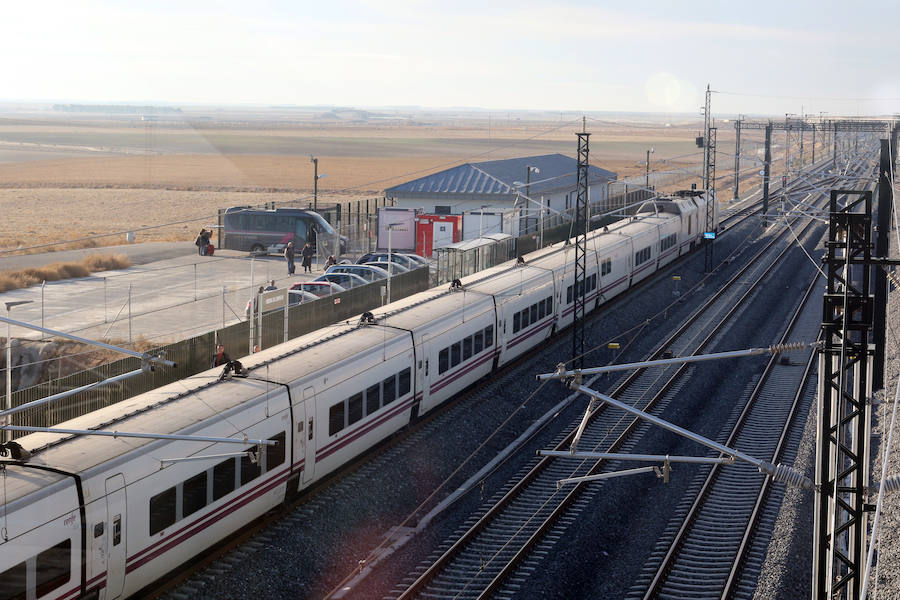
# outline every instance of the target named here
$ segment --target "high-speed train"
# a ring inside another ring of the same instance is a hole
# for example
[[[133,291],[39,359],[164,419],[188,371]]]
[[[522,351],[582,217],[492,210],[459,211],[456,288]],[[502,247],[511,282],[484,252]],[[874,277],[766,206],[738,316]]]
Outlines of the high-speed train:
[[[129,597],[368,449],[574,321],[574,245],[558,244],[465,278],[456,285],[422,292],[362,316],[358,321],[331,326],[242,359],[246,377],[222,377],[218,367],[58,425],[60,429],[132,432],[236,439],[241,444],[185,439],[153,439],[36,432],[15,440],[30,454],[0,458],[0,600],[113,599]],[[585,287],[586,313],[699,244],[706,222],[706,195],[687,194],[646,202],[636,214],[589,235]],[[275,445],[254,445],[250,440],[272,440]]]

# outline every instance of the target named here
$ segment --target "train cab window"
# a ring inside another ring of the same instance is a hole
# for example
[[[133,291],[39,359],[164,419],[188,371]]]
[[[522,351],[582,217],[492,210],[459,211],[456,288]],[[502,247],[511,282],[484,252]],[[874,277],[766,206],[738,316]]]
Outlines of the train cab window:
[[[491,347],[493,345],[494,335],[494,325],[490,325],[484,329],[484,342],[485,348]]]
[[[473,350],[475,354],[480,353],[484,348],[484,336],[483,331],[479,331],[474,334],[474,346]]]
[[[365,403],[366,405],[366,415],[370,415],[380,409],[381,405],[381,396],[380,383],[369,387],[366,391]]]
[[[282,432],[269,439],[278,442],[273,446],[266,446],[266,470],[269,471],[282,464],[285,460],[286,452],[285,447],[286,433]]]
[[[249,454],[241,457],[240,462],[240,485],[244,485],[251,481],[260,475],[262,471],[261,466],[258,462],[254,462]],[[258,446],[254,446],[248,449],[248,452],[254,453],[258,452]]]
[[[163,530],[176,522],[176,488],[173,487],[150,498],[150,515],[149,522],[151,536]]]
[[[445,372],[449,369],[449,348],[442,349],[439,354],[439,374],[443,374]]]
[[[387,405],[397,399],[396,390],[396,376],[391,376],[382,381],[383,399],[383,405]]]
[[[518,312],[514,314],[513,321],[513,333],[514,333],[518,332],[521,328],[521,314]]]
[[[538,308],[537,304],[535,304],[530,307],[530,320],[529,318],[530,323],[533,323],[537,322],[538,318]]]
[[[0,600],[25,600],[26,596],[26,563],[22,562],[0,574]]]
[[[182,518],[190,515],[204,507],[207,503],[207,472],[205,471],[186,480],[183,485],[182,506]]]
[[[455,367],[460,363],[461,359],[461,346],[460,342],[456,342],[450,346],[451,352],[451,367]]]
[[[399,384],[398,395],[401,397],[407,395],[411,390],[411,368],[407,368],[399,373]]]
[[[329,411],[329,435],[334,435],[340,431],[345,427],[345,422],[344,418],[345,410],[345,406],[344,402],[341,402],[332,406]]]
[[[71,540],[67,539],[55,546],[42,552],[37,555],[35,564],[36,574],[36,588],[35,593],[36,597],[42,596],[66,584],[71,579]]]
[[[350,397],[348,401],[348,426],[353,424],[362,419],[363,413],[363,394],[360,392]]]
[[[236,487],[236,472],[235,459],[228,459],[216,465],[213,469],[213,501],[218,500],[234,490]]]

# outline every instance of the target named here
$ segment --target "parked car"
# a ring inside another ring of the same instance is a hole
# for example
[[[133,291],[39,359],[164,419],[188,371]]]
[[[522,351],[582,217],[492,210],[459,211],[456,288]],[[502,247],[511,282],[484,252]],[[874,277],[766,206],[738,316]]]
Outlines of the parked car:
[[[410,260],[418,263],[423,266],[428,264],[428,260],[424,257],[414,254],[406,253],[401,254]]]
[[[318,297],[322,297],[341,292],[346,291],[346,288],[333,282],[327,281],[309,281],[305,282],[299,282],[292,285],[290,289],[293,290],[300,290],[314,294]]]
[[[390,255],[390,261],[404,266],[408,270],[422,266],[402,253],[392,252]],[[357,261],[357,264],[366,264],[378,261],[388,261],[389,252],[373,252],[362,255]]]
[[[289,306],[292,306],[303,303],[318,300],[319,296],[307,291],[291,289],[287,291],[289,295],[288,300]],[[253,296],[247,303],[245,309],[245,318],[249,319],[252,313],[256,313],[256,307],[257,297]],[[283,306],[275,306],[266,309],[262,312],[265,314],[281,309]]]
[[[389,273],[377,266],[373,266],[369,264],[362,265],[358,264],[343,265],[338,265],[330,266],[325,273],[351,273],[357,275],[370,282],[386,279]]]
[[[411,269],[397,262],[390,262],[384,261],[377,261],[366,263],[366,265],[375,266],[389,272],[394,275],[407,272]]]
[[[347,289],[367,284],[368,282],[358,275],[347,273],[327,273],[315,279],[314,281],[325,281],[335,283]]]

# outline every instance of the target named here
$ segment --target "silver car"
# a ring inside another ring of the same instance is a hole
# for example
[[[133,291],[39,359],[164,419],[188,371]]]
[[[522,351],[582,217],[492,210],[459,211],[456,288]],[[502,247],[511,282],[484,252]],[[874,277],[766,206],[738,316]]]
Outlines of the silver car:
[[[386,279],[388,276],[388,272],[379,267],[370,264],[360,265],[349,264],[345,265],[340,264],[331,266],[327,269],[326,274],[331,273],[349,273],[357,275],[370,282]]]

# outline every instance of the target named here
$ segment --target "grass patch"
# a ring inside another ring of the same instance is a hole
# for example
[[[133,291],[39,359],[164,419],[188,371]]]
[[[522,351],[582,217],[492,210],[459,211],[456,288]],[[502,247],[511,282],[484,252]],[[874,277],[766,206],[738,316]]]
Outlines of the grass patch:
[[[53,263],[40,267],[17,270],[9,270],[0,272],[0,292],[24,288],[40,284],[44,281],[56,281],[87,276],[94,272],[131,267],[130,259],[125,254],[95,254],[76,262],[61,262]]]

